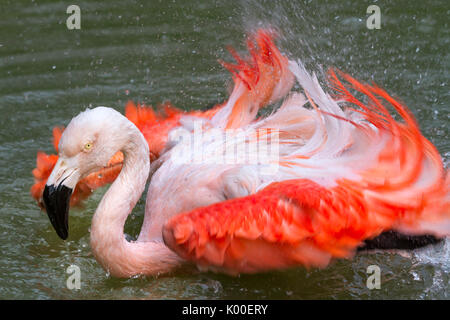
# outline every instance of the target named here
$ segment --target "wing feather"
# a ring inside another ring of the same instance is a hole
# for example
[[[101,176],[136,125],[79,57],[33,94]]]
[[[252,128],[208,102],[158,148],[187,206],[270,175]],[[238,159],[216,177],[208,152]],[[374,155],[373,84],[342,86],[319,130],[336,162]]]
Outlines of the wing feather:
[[[286,141],[298,149],[290,154],[282,180],[270,184],[256,193],[182,213],[169,220],[162,229],[165,243],[182,257],[195,262],[200,268],[236,274],[286,268],[298,265],[324,267],[334,258],[350,258],[365,239],[371,239],[388,230],[406,231],[412,234],[430,233],[439,236],[450,236],[449,179],[436,148],[423,136],[411,112],[402,104],[378,87],[361,83],[344,73],[339,73],[347,83],[342,83],[335,74],[331,71],[332,82],[336,87],[338,95],[334,100],[321,89],[316,78],[309,76],[303,68],[292,66],[293,73],[297,76],[318,117],[324,117],[316,122],[315,131],[304,144]],[[343,112],[336,101],[344,102],[349,110],[358,110],[359,118],[348,122],[349,111]],[[362,104],[349,90],[355,90],[367,97],[368,103]],[[403,122],[396,121],[385,106],[385,102],[399,114]],[[322,183],[322,177],[331,173],[330,183]],[[276,113],[267,119],[285,118]],[[278,111],[282,113],[291,110],[285,106]],[[254,125],[271,122],[264,119]],[[296,135],[286,135],[291,140]],[[312,117],[310,112],[306,120]]]
[[[341,190],[328,190],[314,182],[300,179],[274,183],[253,195],[230,200],[177,215],[165,224],[163,234],[165,243],[173,250],[185,259],[194,261],[202,267],[234,274],[284,268],[297,265],[312,266],[326,266],[332,257],[350,257],[356,248],[365,238],[377,235],[382,229],[371,222],[363,207],[353,207],[358,201],[342,203],[350,194]],[[353,215],[349,215],[348,211],[353,211]]]

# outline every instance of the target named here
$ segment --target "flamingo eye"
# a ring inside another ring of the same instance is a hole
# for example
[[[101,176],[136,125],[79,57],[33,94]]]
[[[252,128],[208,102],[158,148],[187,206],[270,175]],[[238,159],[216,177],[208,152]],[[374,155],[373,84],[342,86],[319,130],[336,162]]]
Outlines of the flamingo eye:
[[[92,148],[93,144],[90,142],[86,143],[84,146],[84,150],[87,151],[88,151]]]

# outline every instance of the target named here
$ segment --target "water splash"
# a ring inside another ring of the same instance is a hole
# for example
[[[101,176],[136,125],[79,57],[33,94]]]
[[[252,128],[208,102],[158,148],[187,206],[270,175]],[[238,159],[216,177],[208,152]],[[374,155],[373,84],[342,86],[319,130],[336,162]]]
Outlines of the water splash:
[[[442,244],[431,246],[426,247],[421,250],[415,251],[412,256],[413,261],[419,265],[432,265],[441,269],[446,272],[450,272],[450,239],[446,238]]]

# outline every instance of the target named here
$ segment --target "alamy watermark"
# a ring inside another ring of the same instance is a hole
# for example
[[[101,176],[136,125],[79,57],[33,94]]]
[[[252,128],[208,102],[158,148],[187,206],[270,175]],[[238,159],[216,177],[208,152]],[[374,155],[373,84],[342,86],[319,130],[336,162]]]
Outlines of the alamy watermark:
[[[81,272],[80,268],[76,265],[71,265],[66,269],[66,273],[71,275],[67,278],[66,285],[66,287],[71,290],[80,290],[81,288]]]
[[[377,289],[381,289],[381,270],[379,266],[375,265],[371,265],[367,267],[366,273],[370,275],[367,279],[366,284],[367,288],[370,290]]]
[[[66,23],[67,29],[72,30],[77,29],[77,30],[81,29],[81,11],[79,6],[77,5],[71,5],[67,7],[66,13],[71,15],[67,18]]]
[[[367,28],[371,30],[376,29],[381,29],[381,11],[379,6],[375,5],[369,5],[367,9],[366,13],[371,15],[367,18],[366,23]]]

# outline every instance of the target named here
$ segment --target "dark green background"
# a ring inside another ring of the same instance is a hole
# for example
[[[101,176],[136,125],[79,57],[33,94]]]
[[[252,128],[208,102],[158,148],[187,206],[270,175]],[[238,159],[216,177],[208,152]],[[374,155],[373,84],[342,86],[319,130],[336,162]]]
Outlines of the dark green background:
[[[449,298],[449,242],[408,256],[385,253],[358,256],[352,261],[338,261],[325,270],[294,270],[234,278],[220,275],[184,272],[168,277],[119,280],[108,277],[89,252],[89,229],[91,216],[104,190],[97,191],[83,209],[71,211],[70,238],[65,243],[57,237],[44,213],[39,210],[29,195],[37,149],[53,153],[50,142],[52,126],[67,124],[71,118],[87,107],[103,105],[122,111],[128,99],[154,104],[168,100],[183,109],[206,108],[225,99],[230,82],[230,75],[217,62],[218,58],[231,60],[224,46],[231,44],[242,51],[245,32],[260,26],[273,25],[283,34],[278,43],[290,57],[305,61],[309,69],[319,74],[329,66],[335,66],[363,80],[374,81],[405,102],[417,117],[424,133],[438,148],[446,162],[450,154],[448,134],[449,114],[449,21],[450,6],[448,1],[194,1],[48,1],[0,0],[0,298],[46,298],[271,298],[276,299],[327,298]],[[367,265],[378,264],[382,272],[382,289],[371,291],[365,287]],[[66,290],[66,267],[76,263],[81,269],[81,291]],[[66,30],[66,7],[75,3],[81,7],[81,30]],[[381,30],[368,30],[366,8],[375,3],[381,8],[382,26]],[[142,199],[127,222],[126,231],[134,236],[138,233],[144,210]]]

